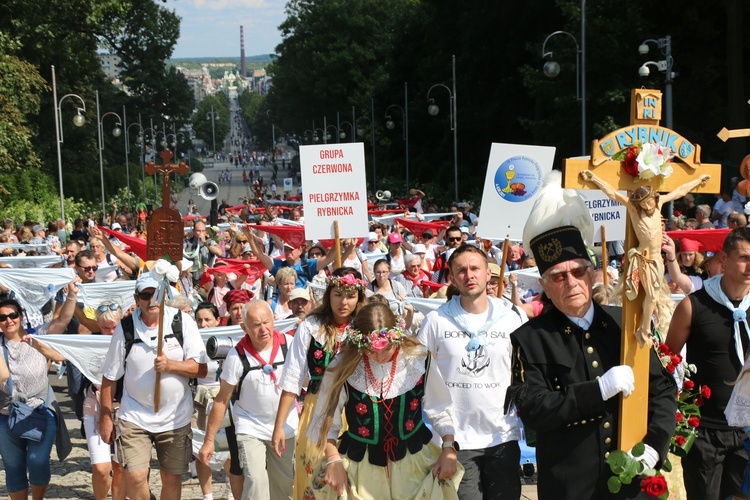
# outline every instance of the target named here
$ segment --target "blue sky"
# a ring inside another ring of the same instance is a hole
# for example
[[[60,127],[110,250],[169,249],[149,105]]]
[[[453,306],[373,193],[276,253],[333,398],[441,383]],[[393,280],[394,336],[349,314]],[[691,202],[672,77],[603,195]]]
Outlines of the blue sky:
[[[179,38],[172,57],[177,58],[210,57],[240,57],[240,25],[244,25],[245,50],[246,56],[273,53],[281,40],[278,26],[285,20],[284,9],[287,0],[167,0],[165,7],[175,11],[182,19]]]

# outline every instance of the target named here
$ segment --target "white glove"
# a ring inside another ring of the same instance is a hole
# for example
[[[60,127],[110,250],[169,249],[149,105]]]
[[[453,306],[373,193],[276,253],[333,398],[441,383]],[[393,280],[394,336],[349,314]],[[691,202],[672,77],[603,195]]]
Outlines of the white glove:
[[[644,450],[643,454],[639,457],[633,457],[632,450],[628,453],[630,456],[640,461],[645,464],[647,469],[653,469],[658,461],[659,459],[659,455],[656,450],[647,444],[644,443]]]
[[[607,400],[622,392],[623,396],[627,397],[634,391],[634,375],[631,367],[627,365],[620,365],[611,368],[598,380],[599,386],[603,400]]]

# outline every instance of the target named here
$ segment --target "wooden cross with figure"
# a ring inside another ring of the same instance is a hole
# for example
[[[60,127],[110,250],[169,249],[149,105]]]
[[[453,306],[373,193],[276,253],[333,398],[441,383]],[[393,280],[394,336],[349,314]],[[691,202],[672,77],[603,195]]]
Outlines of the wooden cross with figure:
[[[651,347],[651,320],[655,305],[655,298],[663,282],[664,270],[661,254],[662,230],[660,209],[664,203],[683,196],[692,190],[705,193],[719,193],[721,165],[700,163],[700,146],[693,144],[672,130],[659,126],[661,115],[661,91],[648,89],[634,89],[631,94],[631,125],[614,131],[603,138],[592,142],[592,154],[590,159],[564,159],[563,187],[577,189],[600,189],[611,198],[626,206],[629,216],[626,222],[625,259],[622,279],[627,280],[623,289],[621,363],[632,367],[635,379],[635,390],[629,397],[621,399],[618,442],[620,450],[629,450],[645,436],[647,429],[649,365],[649,351]],[[673,161],[667,163],[664,154],[667,146],[674,155]],[[628,196],[621,195],[618,190],[628,191]]]
[[[177,165],[169,163],[174,155],[169,149],[164,149],[159,155],[162,160],[162,164],[156,165],[151,161],[144,166],[146,174],[153,175],[158,172],[163,173],[162,192],[162,206],[154,211],[148,223],[147,230],[147,260],[158,260],[167,254],[173,263],[179,262],[183,256],[183,244],[184,234],[182,217],[178,211],[170,207],[170,173],[185,175],[190,171],[187,163],[181,162]]]

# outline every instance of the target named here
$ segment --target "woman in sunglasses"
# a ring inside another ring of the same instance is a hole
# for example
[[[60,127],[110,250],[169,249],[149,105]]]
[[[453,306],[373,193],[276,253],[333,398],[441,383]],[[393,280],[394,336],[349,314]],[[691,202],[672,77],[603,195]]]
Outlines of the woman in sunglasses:
[[[50,390],[47,376],[48,360],[61,361],[65,359],[51,348],[47,354],[39,342],[33,342],[32,338],[22,326],[24,317],[23,311],[19,303],[13,299],[0,300],[0,328],[2,332],[2,342],[3,358],[7,360],[10,379],[0,387],[0,457],[2,458],[6,475],[6,486],[11,500],[27,499],[30,482],[33,498],[44,498],[51,477],[50,458],[52,446],[55,441],[58,425],[58,419],[51,405],[55,401],[54,392]],[[14,397],[22,394],[26,397],[26,403],[33,408],[46,406],[47,422],[40,441],[34,441],[22,438],[13,433],[8,426],[8,413]]]

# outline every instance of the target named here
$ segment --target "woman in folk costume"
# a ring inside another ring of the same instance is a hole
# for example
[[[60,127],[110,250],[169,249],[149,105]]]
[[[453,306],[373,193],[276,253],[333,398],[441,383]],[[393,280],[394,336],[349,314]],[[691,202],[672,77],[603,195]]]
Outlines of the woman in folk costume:
[[[289,347],[288,356],[279,385],[282,390],[272,441],[278,455],[283,451],[285,417],[306,385],[307,393],[304,399],[304,405],[300,421],[295,452],[295,474],[294,499],[314,498],[310,485],[310,480],[313,469],[313,457],[306,437],[307,431],[314,409],[323,374],[331,361],[340,351],[352,318],[365,299],[366,284],[357,270],[347,267],[343,267],[334,271],[328,283],[320,305],[299,326]]]
[[[405,333],[403,321],[398,321],[387,304],[371,303],[360,310],[341,353],[327,372],[322,383],[320,399],[308,435],[325,454],[320,454],[322,470],[313,479],[314,498],[397,499],[430,498],[457,498],[457,488],[463,473],[453,443],[455,425],[450,394],[436,365],[429,363],[427,349]],[[432,442],[433,435],[423,419],[423,409],[434,430],[442,439],[442,449]],[[342,409],[349,429],[342,429]]]

